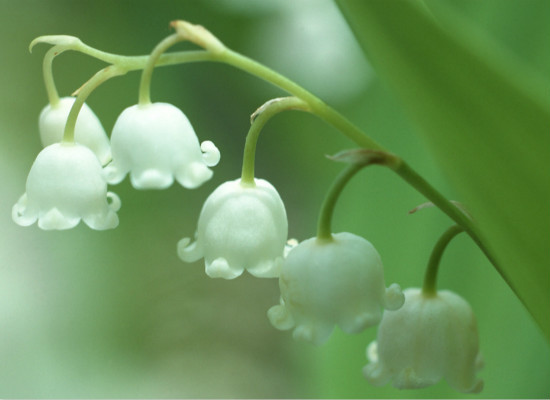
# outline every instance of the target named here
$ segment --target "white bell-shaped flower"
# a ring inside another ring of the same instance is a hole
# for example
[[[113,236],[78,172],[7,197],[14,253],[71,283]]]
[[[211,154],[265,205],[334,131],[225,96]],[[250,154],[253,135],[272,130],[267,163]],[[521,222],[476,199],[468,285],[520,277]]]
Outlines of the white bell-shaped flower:
[[[367,349],[367,356],[370,362],[363,370],[366,379],[374,385],[384,385],[393,379],[393,386],[400,389],[410,389],[421,388],[435,384],[443,378],[454,388],[461,392],[480,392],[483,387],[483,381],[477,378],[476,373],[483,367],[483,360],[478,349],[478,337],[476,320],[471,308],[463,298],[450,291],[438,291],[436,295],[426,296],[419,288],[409,288],[404,291],[405,303],[403,307],[395,311],[385,312],[378,331],[377,341],[372,342]]]
[[[251,274],[257,277],[277,277],[283,257],[288,231],[287,217],[283,202],[274,187],[267,181],[255,178],[255,185],[242,184],[240,179],[221,184],[207,199],[200,213],[195,243],[188,238],[181,239],[178,245],[178,254],[183,261],[192,262],[204,257],[206,274],[214,278],[232,279],[241,275],[245,269]]]
[[[220,152],[212,142],[206,141],[199,145],[198,139],[188,119],[182,111],[173,105],[165,103],[152,103],[154,104],[135,105],[125,109],[118,118],[114,126],[111,138],[111,145],[113,160],[105,169],[108,182],[112,184],[118,184],[129,172],[132,185],[138,189],[163,189],[172,185],[175,179],[183,186],[187,188],[196,188],[212,177],[213,173],[208,167],[216,165],[220,159]]]
[[[281,295],[281,304],[271,307],[268,312],[269,319],[276,328],[283,330],[294,328],[293,335],[296,339],[306,340],[316,344],[322,344],[328,339],[337,324],[345,333],[357,333],[378,323],[382,316],[381,307],[394,310],[402,306],[404,299],[399,285],[393,284],[387,289],[385,288],[383,267],[379,254],[370,242],[354,234],[344,232],[332,235],[332,240],[313,238],[306,240],[290,250],[283,264],[279,280]]]
[[[107,191],[107,184],[104,178],[102,168],[95,154],[86,146],[76,143],[62,143],[51,144],[40,152],[32,166],[27,179],[26,191],[12,209],[13,220],[18,224],[24,226],[30,225],[37,221],[40,228],[47,230],[58,229],[70,229],[77,225],[81,219],[93,229],[99,230],[115,228],[118,224],[118,217],[116,212],[120,207],[120,201],[117,195]]]
[[[111,160],[111,153],[109,139],[99,119],[87,104],[83,104],[81,109],[77,118],[74,135],[75,141],[84,145],[92,150],[103,166]],[[60,99],[59,103],[54,106],[48,104],[41,112],[39,118],[39,129],[41,141],[44,147],[52,144],[61,142],[68,116],[75,99],[74,97],[65,97]]]

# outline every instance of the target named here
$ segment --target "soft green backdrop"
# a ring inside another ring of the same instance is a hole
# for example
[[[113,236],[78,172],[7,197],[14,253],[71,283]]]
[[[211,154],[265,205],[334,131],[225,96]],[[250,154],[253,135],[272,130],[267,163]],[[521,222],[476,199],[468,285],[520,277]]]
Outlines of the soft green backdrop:
[[[229,46],[277,69],[328,101],[385,146],[401,156],[448,197],[459,200],[395,96],[373,73],[334,4],[325,0],[212,0],[142,1],[0,0],[0,89],[0,178],[3,186],[0,201],[0,397],[258,397],[465,398],[443,383],[417,392],[371,387],[362,377],[366,345],[376,336],[375,328],[351,337],[337,331],[322,348],[292,341],[289,333],[274,330],[266,319],[265,311],[279,300],[277,282],[244,276],[231,282],[206,278],[201,264],[187,265],[178,260],[175,250],[178,239],[193,234],[203,199],[221,182],[238,177],[249,114],[264,101],[282,92],[224,65],[196,64],[158,69],[153,78],[152,100],[170,102],[185,110],[201,140],[212,139],[223,153],[212,180],[193,192],[175,186],[162,192],[137,192],[126,181],[112,189],[123,199],[118,229],[97,233],[84,226],[65,232],[42,232],[35,226],[24,229],[11,222],[10,209],[24,191],[26,175],[40,147],[37,129],[38,114],[47,101],[41,78],[41,58],[47,46],[37,46],[31,56],[26,48],[34,37],[45,34],[72,34],[94,47],[123,54],[145,54],[169,32],[168,21],[181,18],[207,26]],[[439,284],[464,296],[476,311],[486,368],[481,372],[486,388],[477,398],[541,398],[550,395],[550,350],[539,329],[505,282],[465,235],[454,240],[444,257]],[[419,286],[432,245],[450,223],[436,208],[410,215],[406,212],[425,200],[388,171],[376,167],[362,172],[348,186],[336,209],[334,230],[358,233],[373,242],[383,256],[387,282],[399,282],[404,287]],[[313,117],[289,112],[269,123],[259,141],[256,174],[273,182],[287,205],[291,237],[302,240],[314,235],[317,213],[327,187],[342,167],[323,158],[353,145]],[[548,23],[550,3],[544,0],[441,1],[547,77],[550,70]],[[131,73],[100,88],[88,101],[110,131],[120,110],[136,102],[139,73]],[[54,67],[60,93],[66,96],[103,65],[85,56],[67,53],[56,59]]]

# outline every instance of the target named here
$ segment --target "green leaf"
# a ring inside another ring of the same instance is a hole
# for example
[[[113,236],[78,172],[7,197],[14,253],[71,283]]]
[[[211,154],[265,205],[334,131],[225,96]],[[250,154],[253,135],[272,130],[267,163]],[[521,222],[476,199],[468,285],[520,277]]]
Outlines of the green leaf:
[[[550,177],[550,106],[547,95],[550,91],[549,84],[488,38],[478,27],[443,10],[435,18],[423,4],[413,0],[336,0],[377,73],[394,92],[428,144],[455,191],[475,219],[485,243],[495,257],[495,266],[537,321],[546,337],[550,338]]]

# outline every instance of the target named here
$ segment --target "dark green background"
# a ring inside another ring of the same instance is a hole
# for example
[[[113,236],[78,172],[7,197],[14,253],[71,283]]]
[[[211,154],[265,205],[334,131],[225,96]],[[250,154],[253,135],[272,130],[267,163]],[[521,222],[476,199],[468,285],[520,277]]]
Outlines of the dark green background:
[[[40,147],[37,129],[38,114],[47,101],[41,75],[41,60],[47,46],[41,44],[29,55],[27,46],[36,35],[69,33],[102,50],[124,54],[147,54],[169,31],[168,22],[179,17],[206,26],[230,47],[268,64],[327,100],[386,147],[398,154],[450,198],[456,198],[411,122],[407,119],[392,93],[367,69],[368,78],[357,74],[367,66],[345,56],[353,36],[339,36],[345,26],[335,7],[323,0],[303,1],[243,1],[26,1],[0,0],[0,90],[1,170],[0,263],[0,397],[304,397],[419,398],[466,397],[442,383],[420,391],[398,391],[390,387],[373,388],[362,377],[366,346],[376,336],[375,328],[351,337],[336,330],[327,345],[317,347],[292,341],[290,333],[275,331],[266,318],[267,309],[278,302],[278,282],[244,276],[231,282],[206,278],[202,264],[184,265],[175,254],[179,238],[193,234],[202,202],[219,183],[238,177],[249,116],[261,103],[283,92],[225,65],[197,64],[159,68],[153,77],[152,100],[171,102],[186,112],[201,140],[212,139],[223,153],[212,180],[193,192],[177,186],[158,192],[135,191],[127,181],[111,189],[121,197],[120,227],[110,232],[96,232],[83,225],[66,232],[42,232],[35,226],[23,228],[11,222],[10,209],[25,189],[25,178]],[[486,366],[480,375],[485,381],[484,398],[540,398],[549,396],[550,347],[525,309],[478,249],[466,236],[455,239],[444,256],[439,285],[465,296],[476,312]],[[386,283],[399,282],[402,287],[419,286],[431,247],[450,222],[435,208],[408,216],[407,211],[426,200],[389,172],[375,167],[360,173],[346,189],[336,209],[334,229],[362,235],[377,247],[386,266]],[[258,143],[256,175],[269,180],[279,190],[288,210],[290,236],[302,240],[314,236],[317,214],[325,191],[342,167],[323,157],[354,145],[310,115],[285,113],[268,124]],[[548,74],[550,65],[545,28],[550,17],[550,2],[542,0],[441,1],[470,20],[538,71]],[[109,132],[119,112],[136,102],[139,73],[134,72],[105,84],[88,101]],[[83,55],[66,53],[55,61],[54,70],[60,93],[67,96],[104,64]],[[324,54],[326,62],[311,63],[309,52]]]

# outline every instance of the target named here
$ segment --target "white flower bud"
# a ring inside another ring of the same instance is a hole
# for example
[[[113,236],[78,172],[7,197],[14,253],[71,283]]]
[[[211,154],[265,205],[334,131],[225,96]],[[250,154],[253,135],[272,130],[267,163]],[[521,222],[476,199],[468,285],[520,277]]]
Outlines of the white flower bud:
[[[24,226],[30,225],[37,221],[40,228],[47,230],[56,229],[60,230],[72,228],[78,224],[81,219],[93,229],[99,230],[115,228],[118,224],[118,218],[116,212],[120,206],[120,200],[115,194],[107,191],[107,184],[103,176],[101,165],[92,151],[87,147],[77,143],[55,143],[44,148],[38,155],[32,166],[27,179],[26,192],[12,208],[12,218],[18,224]]]
[[[111,160],[111,151],[108,137],[99,119],[87,104],[83,104],[78,116],[75,128],[74,137],[76,142],[85,145],[93,151],[103,166]],[[74,97],[63,97],[57,105],[53,106],[49,103],[41,112],[39,118],[39,130],[42,144],[45,147],[52,144],[61,142],[68,116],[75,99]]]
[[[255,179],[255,186],[242,184],[240,178],[222,184],[208,197],[200,213],[196,241],[190,245],[190,238],[183,238],[178,244],[178,254],[183,261],[192,262],[204,257],[206,274],[214,278],[219,277],[231,280],[241,275],[245,269],[256,277],[277,277],[282,260],[288,233],[288,224],[284,205],[278,193],[270,183],[261,179]]]
[[[174,177],[181,185],[187,188],[196,188],[212,177],[213,173],[208,167],[216,165],[220,159],[220,154],[213,142],[205,141],[200,145],[197,137],[189,121],[183,112],[173,105],[165,103],[154,103],[143,105],[135,105],[125,109],[118,118],[114,126],[111,138],[111,144],[113,160],[105,169],[108,182],[114,184],[121,182],[129,171],[133,187],[140,189],[163,189],[173,185]]]
[[[478,337],[476,320],[469,304],[461,297],[451,291],[439,291],[433,296],[425,296],[419,288],[409,288],[404,291],[405,303],[403,307],[396,311],[385,312],[379,327],[377,340],[367,347],[367,356],[370,362],[363,371],[367,380],[375,385],[383,385],[393,379],[393,386],[400,389],[414,389],[433,385],[443,378],[454,388],[461,392],[480,392],[483,387],[483,381],[477,378],[476,373],[483,367],[483,361],[478,349]]]
[[[398,284],[393,284],[387,290],[385,287],[382,262],[378,253],[369,241],[354,234],[344,232],[333,235],[333,240],[313,238],[306,240],[290,250],[282,266],[280,277],[281,304],[272,307],[268,312],[269,319],[276,328],[283,330],[294,328],[293,335],[296,339],[306,340],[318,344],[325,343],[337,324],[345,333],[357,333],[378,323],[382,317],[381,308],[398,309],[403,303],[404,299]]]

